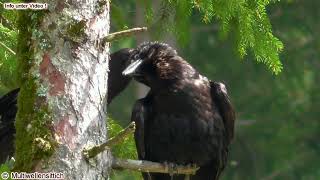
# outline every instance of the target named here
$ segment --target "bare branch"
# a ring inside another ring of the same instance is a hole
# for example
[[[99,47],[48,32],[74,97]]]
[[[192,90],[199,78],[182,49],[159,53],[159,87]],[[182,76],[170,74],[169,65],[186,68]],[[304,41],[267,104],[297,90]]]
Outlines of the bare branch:
[[[196,165],[188,166],[174,165],[174,167],[170,167],[168,164],[164,164],[155,162],[139,160],[125,159],[119,159],[113,156],[112,161],[112,168],[117,169],[126,169],[138,171],[143,172],[164,173],[171,174],[187,174],[185,175],[195,174],[199,167],[195,166]],[[83,155],[88,159],[95,157],[98,154],[103,151],[107,148],[119,143],[129,135],[135,131],[135,122],[131,122],[126,128],[121,131],[115,136],[111,138],[105,143],[92,147],[85,148],[83,151]]]
[[[129,135],[133,133],[135,130],[135,122],[131,122],[126,128],[121,131],[115,136],[111,138],[106,142],[102,144],[96,146],[90,147],[88,147],[83,150],[83,154],[87,159],[95,157],[98,154],[103,151],[108,147],[110,147],[114,145],[118,144]]]
[[[133,133],[134,132],[136,127],[135,122],[131,122],[126,128],[121,131],[115,136],[109,139],[105,144],[110,147],[114,145],[118,144],[129,135]]]
[[[3,43],[1,41],[0,44],[1,45],[7,50],[14,55],[16,55],[16,53],[10,48]]]
[[[147,27],[137,27],[139,28],[134,28],[130,29],[117,32],[109,34],[109,35],[104,38],[103,39],[103,44],[105,44],[107,42],[115,41],[115,40],[125,37],[131,36],[138,33],[147,31]]]
[[[241,119],[236,121],[236,126],[248,126],[253,125],[258,122],[256,121],[258,120],[246,119]]]
[[[195,174],[199,167],[193,166],[185,166],[177,165],[172,169],[169,168],[167,164],[158,163],[149,161],[139,160],[124,159],[120,159],[113,157],[112,164],[112,168],[117,169],[128,169],[136,171],[145,172],[158,173],[177,174],[182,174],[191,175]]]

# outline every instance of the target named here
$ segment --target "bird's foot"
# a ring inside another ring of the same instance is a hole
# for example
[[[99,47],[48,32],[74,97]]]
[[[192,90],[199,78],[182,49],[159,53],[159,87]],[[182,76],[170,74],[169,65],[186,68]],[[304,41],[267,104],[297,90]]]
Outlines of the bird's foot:
[[[192,169],[196,169],[197,167],[198,166],[194,163],[189,163],[191,164],[187,164],[186,167]],[[195,175],[195,171],[193,174],[189,174],[185,175],[185,176],[184,180],[190,180],[191,179],[191,175]]]
[[[172,179],[173,177],[173,176],[176,172],[177,174],[177,165],[173,163],[169,162],[164,162],[165,165],[168,170],[169,174],[171,177]]]
[[[188,164],[185,166],[191,169],[197,169],[198,168],[197,164],[193,163],[189,163],[191,164]],[[195,175],[196,173],[196,171],[193,171],[195,172],[190,175]]]
[[[191,163],[191,167],[195,169],[198,168],[197,164],[193,163],[192,165]]]

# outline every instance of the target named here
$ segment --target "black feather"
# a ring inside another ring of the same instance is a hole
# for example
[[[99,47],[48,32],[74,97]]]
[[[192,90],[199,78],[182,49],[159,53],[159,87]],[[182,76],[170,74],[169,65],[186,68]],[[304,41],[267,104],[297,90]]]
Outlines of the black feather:
[[[125,48],[111,54],[110,57],[109,66],[110,72],[108,78],[108,96],[107,103],[110,104],[113,99],[121,92],[126,88],[131,80],[131,78],[123,76],[122,72],[130,62],[130,58],[132,50],[134,49]]]
[[[7,160],[14,152],[14,143],[13,145],[14,139],[15,129],[14,125],[14,121],[17,110],[17,96],[20,89],[19,88],[12,91],[11,91],[5,95],[0,98],[0,145],[1,149],[0,158],[0,164],[1,164]]]
[[[210,81],[179,56],[176,51],[167,44],[155,42],[141,44],[132,54],[134,61],[142,59],[142,63],[130,74],[134,79],[150,87],[150,91],[146,97],[137,101],[132,114],[132,120],[137,122],[137,131],[135,137],[139,158],[157,162],[168,162],[185,165],[190,164],[197,164],[200,168],[195,176],[190,177],[193,180],[206,180],[208,179],[217,180],[226,163],[230,142],[233,135],[235,115],[227,95],[220,87],[212,86]],[[170,175],[164,174],[151,173],[152,180],[162,180],[171,179]],[[184,176],[174,176],[173,180],[180,179],[184,179]],[[234,116],[227,116],[228,112]],[[143,127],[139,127],[142,123]]]

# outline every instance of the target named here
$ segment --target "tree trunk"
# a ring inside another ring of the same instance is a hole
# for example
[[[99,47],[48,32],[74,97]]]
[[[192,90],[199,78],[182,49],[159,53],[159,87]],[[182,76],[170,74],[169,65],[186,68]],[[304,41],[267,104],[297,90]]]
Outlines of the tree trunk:
[[[108,44],[103,48],[99,41],[109,33],[109,1],[93,0],[51,1],[47,0],[49,10],[35,11],[20,11],[18,47],[19,72],[21,76],[19,80],[21,89],[18,100],[18,111],[16,119],[16,155],[15,171],[63,172],[65,179],[102,179],[108,176],[107,171],[111,164],[110,152],[106,151],[100,154],[88,162],[82,157],[82,151],[85,146],[99,144],[107,140],[106,121],[106,101],[108,70],[109,50]]]

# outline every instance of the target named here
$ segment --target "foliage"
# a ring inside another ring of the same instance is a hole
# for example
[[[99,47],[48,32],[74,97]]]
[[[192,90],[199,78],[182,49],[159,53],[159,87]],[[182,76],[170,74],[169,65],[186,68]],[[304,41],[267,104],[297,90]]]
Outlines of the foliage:
[[[137,159],[137,156],[136,149],[133,137],[133,134],[128,137],[120,144],[115,145],[112,149],[112,154],[120,158],[135,159]],[[116,121],[109,117],[107,123],[108,121],[108,128],[107,126],[108,132],[108,137],[112,137],[114,136],[123,129]]]
[[[146,8],[146,18],[154,32],[158,35],[168,31],[173,32],[181,43],[185,45],[189,42],[191,17],[193,11],[198,10],[202,15],[202,22],[209,23],[214,19],[220,23],[221,34],[225,36],[232,30],[232,32],[237,38],[236,42],[239,55],[243,58],[247,53],[248,49],[252,51],[257,61],[266,64],[271,71],[275,74],[281,73],[282,65],[279,58],[279,54],[283,48],[283,45],[281,41],[273,35],[269,19],[265,8],[271,3],[270,0],[226,0],[222,1],[218,0],[191,0],[163,0],[157,15],[154,15],[150,3],[144,3]],[[153,18],[153,21],[149,20]]]
[[[113,155],[119,158],[128,159],[137,159],[137,155],[133,134],[132,134],[127,138],[120,144],[113,146],[111,150]],[[123,170],[117,171],[118,170],[113,170],[112,175],[112,179],[118,179],[116,180],[124,179],[122,180],[128,179],[132,179],[134,176],[137,180],[140,176],[140,173],[127,170]],[[109,117],[107,123],[108,121],[108,128],[107,126],[108,132],[108,137],[112,137],[118,134],[123,129],[116,121]]]
[[[8,90],[8,89],[12,89],[16,87],[17,86],[16,81],[16,76],[17,74],[15,70],[16,70],[17,63],[15,57],[15,55],[9,50],[6,48],[14,49],[16,42],[17,35],[15,31],[9,29],[0,24],[0,44],[2,44],[0,50],[0,86]]]
[[[1,4],[0,9],[0,65],[0,93],[14,88],[17,87],[17,76],[16,69],[17,63],[14,52],[16,48],[17,36],[17,30],[16,25],[17,17],[17,13],[18,12],[5,10]],[[1,0],[0,1],[0,3],[3,3],[5,1]]]
[[[3,173],[5,173],[5,172],[9,174],[9,176],[8,180],[11,180],[10,175],[11,170],[12,172],[14,161],[15,161],[14,158],[10,158],[12,159],[6,161],[6,162],[3,163],[5,164],[0,164],[0,179],[3,179],[1,178]]]

